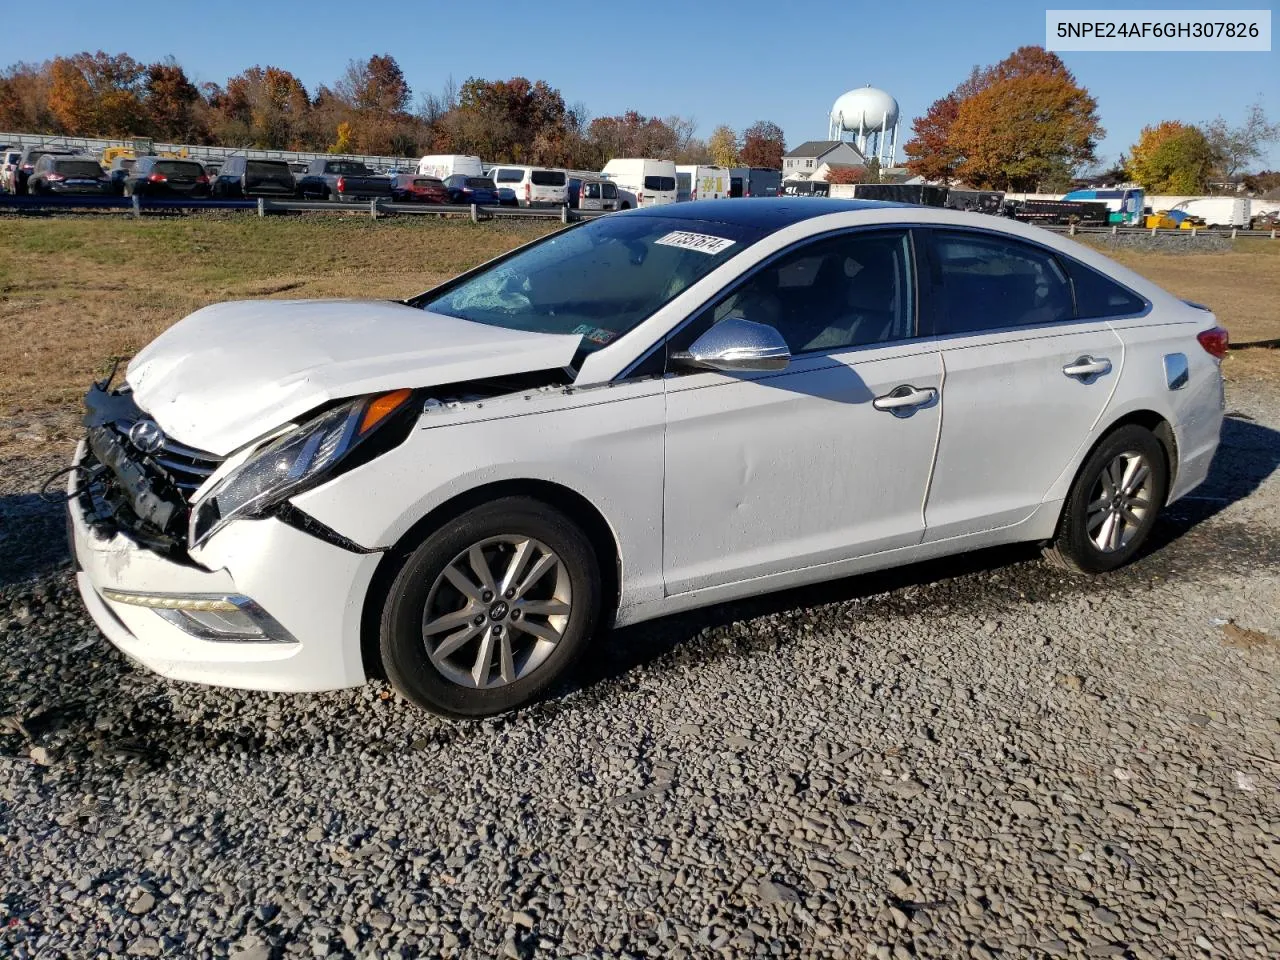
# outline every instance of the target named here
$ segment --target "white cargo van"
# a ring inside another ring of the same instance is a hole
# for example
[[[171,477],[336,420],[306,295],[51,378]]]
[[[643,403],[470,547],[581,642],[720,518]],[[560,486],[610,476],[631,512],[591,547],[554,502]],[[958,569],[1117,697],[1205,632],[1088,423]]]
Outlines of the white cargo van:
[[[611,159],[603,168],[602,175],[616,183],[620,191],[626,194],[620,198],[620,209],[627,209],[632,206],[642,207],[673,203],[677,200],[676,169],[673,161],[636,158]]]
[[[436,178],[442,180],[457,174],[461,174],[471,177],[483,177],[484,173],[481,161],[478,157],[466,155],[428,155],[421,158],[418,164],[417,175]]]
[[[727,168],[711,165],[677,165],[677,197],[678,201],[727,198],[730,194],[730,176]]]
[[[1173,209],[1184,211],[1190,215],[1202,218],[1207,227],[1230,228],[1249,228],[1252,220],[1251,198],[1243,197],[1201,197],[1187,200],[1175,205]]]
[[[568,176],[564,170],[506,164],[490,166],[489,175],[499,188],[509,188],[514,191],[519,205],[523,207],[540,206],[566,206],[569,201]]]

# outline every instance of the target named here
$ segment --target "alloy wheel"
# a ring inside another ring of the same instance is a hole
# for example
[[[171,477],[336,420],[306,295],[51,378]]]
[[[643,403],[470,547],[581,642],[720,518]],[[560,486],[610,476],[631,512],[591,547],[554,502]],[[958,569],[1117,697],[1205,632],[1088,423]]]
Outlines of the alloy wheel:
[[[1086,530],[1095,547],[1104,553],[1112,553],[1125,549],[1139,532],[1152,509],[1151,489],[1152,471],[1143,454],[1132,450],[1115,456],[1100,473],[1088,503]]]
[[[505,535],[483,539],[454,557],[432,584],[423,613],[422,636],[427,656],[442,675],[460,686],[481,689],[505,686],[526,677],[544,663],[560,642],[572,611],[572,589],[568,569],[554,551],[537,539],[516,535]]]

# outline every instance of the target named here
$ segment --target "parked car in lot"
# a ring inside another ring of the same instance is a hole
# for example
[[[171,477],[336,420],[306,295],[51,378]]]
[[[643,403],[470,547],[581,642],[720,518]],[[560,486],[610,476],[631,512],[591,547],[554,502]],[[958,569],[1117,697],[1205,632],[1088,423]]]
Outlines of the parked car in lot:
[[[21,158],[21,150],[5,149],[0,155],[0,191],[12,194],[17,193],[16,182],[16,174]]]
[[[28,192],[33,195],[98,196],[112,196],[114,192],[110,178],[97,161],[87,157],[67,157],[59,155],[45,155],[37,161],[28,180]]]
[[[482,162],[479,157],[468,155],[427,155],[420,159],[417,169],[418,175],[434,177],[443,180],[459,174],[467,176],[480,177],[485,175]]]
[[[572,208],[584,210],[602,210],[609,211],[619,209],[619,197],[617,185],[610,181],[602,179],[587,179],[571,178],[569,182],[569,203]]]
[[[72,157],[79,156],[77,151],[65,148],[43,147],[27,147],[22,152],[16,167],[13,193],[24,194],[28,192],[27,186],[28,180],[38,161],[46,155],[53,156]]]
[[[124,180],[123,191],[125,196],[203,199],[210,197],[210,183],[203,167],[198,161],[154,156],[145,156],[137,159],[133,168]]]
[[[489,175],[499,187],[513,190],[518,204],[523,207],[564,206],[568,204],[568,175],[562,170],[546,168],[503,164],[490,168]]]
[[[450,203],[493,205],[500,204],[501,200],[497,187],[492,179],[485,177],[468,176],[459,174],[447,178],[443,181],[448,193]]]
[[[175,680],[298,692],[358,685],[381,670],[408,700],[449,716],[480,716],[515,708],[547,692],[603,628],[760,593],[1010,542],[1041,542],[1055,564],[1097,574],[1127,563],[1141,550],[1161,511],[1205,480],[1222,425],[1224,332],[1206,308],[1184,302],[1090,248],[1025,224],[980,214],[856,201],[728,200],[683,203],[594,219],[551,234],[406,301],[256,301],[207,306],[171,327],[132,359],[121,385],[94,385],[67,490],[78,585],[92,618],[123,652]]]
[[[730,197],[730,176],[728,168],[712,165],[677,165],[677,202],[683,202],[702,199],[718,199]]]
[[[347,159],[320,158],[309,162],[307,174],[297,181],[300,196],[307,199],[345,201],[349,200],[390,199],[392,195],[391,178],[375,173],[361,162]]]
[[[123,194],[125,182],[136,164],[136,158],[125,156],[115,156],[110,163],[110,167],[107,172],[112,185],[113,193],[118,195]]]
[[[604,178],[614,181],[620,190],[620,209],[651,206],[677,202],[677,184],[675,164],[670,161],[630,158],[620,158],[608,161],[602,172]]]
[[[212,182],[212,196],[218,199],[236,199],[260,197],[293,198],[297,192],[297,185],[288,163],[282,160],[251,159],[243,155],[233,155],[224,159],[217,175]]]
[[[513,189],[506,187],[498,187],[497,192],[499,205],[504,206],[517,207],[519,204],[516,193]]]
[[[438,204],[448,203],[448,192],[442,180],[432,177],[425,177],[412,174],[399,174],[392,179],[392,197],[399,202],[416,202]]]

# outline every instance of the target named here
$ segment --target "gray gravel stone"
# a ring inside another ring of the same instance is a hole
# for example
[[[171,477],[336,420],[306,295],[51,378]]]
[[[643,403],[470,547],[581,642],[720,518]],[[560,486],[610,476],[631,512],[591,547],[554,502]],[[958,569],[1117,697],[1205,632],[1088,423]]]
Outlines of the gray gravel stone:
[[[1130,567],[1094,579],[1065,576],[1019,548],[759,599],[604,634],[589,653],[578,686],[516,715],[468,725],[417,714],[381,684],[327,694],[267,694],[172,683],[129,664],[88,622],[65,561],[60,514],[32,502],[38,481],[66,456],[6,461],[0,471],[0,910],[20,923],[0,931],[0,953],[14,958],[147,955],[246,960],[310,957],[953,957],[1072,956],[1280,956],[1276,846],[1280,840],[1280,651],[1271,645],[1232,646],[1212,617],[1280,638],[1280,390],[1264,383],[1230,384],[1224,445],[1205,485],[1169,509],[1151,550]]]

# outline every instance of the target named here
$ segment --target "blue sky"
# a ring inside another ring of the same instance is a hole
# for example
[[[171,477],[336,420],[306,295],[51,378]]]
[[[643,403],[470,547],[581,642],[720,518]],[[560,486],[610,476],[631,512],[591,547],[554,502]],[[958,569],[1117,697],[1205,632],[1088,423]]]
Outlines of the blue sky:
[[[1045,43],[1045,6],[1023,0],[989,0],[983,3],[814,3],[823,13],[786,13],[809,5],[743,0],[733,4],[651,1],[632,6],[573,0],[540,0],[535,4],[474,4],[495,14],[466,13],[466,4],[354,3],[314,0],[308,4],[225,2],[207,5],[198,20],[181,5],[151,17],[130,4],[111,16],[99,1],[63,0],[55,17],[9,16],[0,35],[0,65],[86,50],[125,51],[146,63],[173,54],[196,81],[221,81],[253,64],[274,64],[293,71],[311,89],[337,79],[350,59],[388,52],[398,60],[416,94],[440,89],[450,75],[460,84],[466,77],[543,79],[561,90],[567,102],[584,101],[594,117],[634,109],[647,114],[693,116],[704,138],[721,121],[738,129],[763,118],[783,127],[789,145],[826,136],[826,113],[840,92],[871,83],[897,97],[905,120],[900,142],[909,138],[909,121],[963,79],[974,64],[992,64],[1022,44]],[[1280,49],[1264,53],[1064,53],[1062,58],[1097,99],[1107,135],[1098,152],[1111,161],[1134,141],[1143,125],[1162,120],[1204,121],[1221,114],[1234,124],[1259,96],[1272,120],[1280,119]],[[1280,145],[1272,145],[1264,165],[1280,169]],[[1201,2],[1195,8],[1239,9],[1249,4]],[[1152,8],[1191,8],[1168,1]],[[457,40],[442,39],[442,31],[457,33]]]

